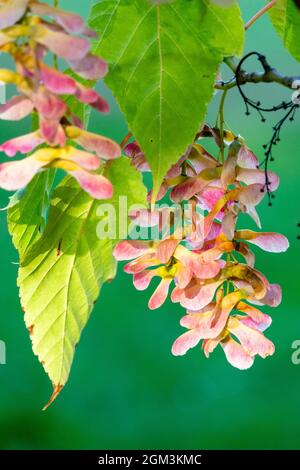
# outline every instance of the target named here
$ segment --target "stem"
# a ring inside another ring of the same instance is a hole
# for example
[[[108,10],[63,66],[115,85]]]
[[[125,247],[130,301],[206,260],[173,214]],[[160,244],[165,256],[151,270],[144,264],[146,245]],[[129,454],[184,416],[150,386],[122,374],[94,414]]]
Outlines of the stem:
[[[220,146],[221,154],[221,158],[223,164],[224,162],[224,147],[225,149],[224,142],[224,110],[225,102],[228,90],[226,89],[225,89],[222,95],[221,102],[220,101],[219,116],[220,128],[220,132],[221,148]]]
[[[224,59],[224,63],[231,69],[233,73],[235,73],[237,68],[237,64],[235,58],[232,56],[228,57],[225,57]]]
[[[130,131],[123,139],[120,145],[123,150],[124,148],[129,141],[132,136],[132,134]]]
[[[226,297],[229,293],[229,291],[230,283],[228,279],[225,279],[220,290],[222,289],[223,290],[222,297],[223,298],[225,294]],[[230,259],[228,262],[228,256],[227,254],[226,261],[227,259],[227,264],[230,264]]]
[[[58,60],[57,55],[54,55],[53,58],[53,65],[56,70],[58,69]],[[56,8],[58,8],[59,4],[59,0],[53,0],[53,6]]]
[[[247,30],[263,15],[276,4],[276,0],[274,0],[270,2],[253,16],[244,26],[245,30]]]
[[[58,60],[57,55],[53,55],[53,65],[56,70],[58,70]]]

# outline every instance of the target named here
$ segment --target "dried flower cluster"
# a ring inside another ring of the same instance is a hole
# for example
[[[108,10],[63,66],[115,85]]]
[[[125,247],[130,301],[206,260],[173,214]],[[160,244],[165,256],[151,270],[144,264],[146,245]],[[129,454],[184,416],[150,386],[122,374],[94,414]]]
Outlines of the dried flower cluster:
[[[115,250],[116,260],[129,260],[124,272],[132,274],[135,287],[139,290],[146,289],[154,277],[160,278],[160,282],[149,302],[149,309],[156,309],[164,303],[172,286],[171,300],[187,310],[180,324],[189,330],[175,341],[172,349],[173,355],[182,355],[201,341],[204,353],[207,357],[220,344],[229,362],[238,369],[247,369],[253,364],[256,354],[264,358],[274,353],[274,344],[262,334],[271,322],[271,318],[260,310],[257,306],[267,305],[275,308],[281,301],[281,290],[279,285],[269,283],[265,276],[254,267],[255,257],[249,246],[253,244],[266,251],[276,253],[284,251],[288,248],[288,241],[284,236],[276,233],[257,232],[237,228],[237,220],[240,214],[247,214],[261,227],[256,208],[267,192],[277,190],[279,178],[273,173],[268,173],[267,188],[264,171],[259,169],[258,160],[242,139],[226,131],[222,138],[219,130],[204,126],[198,137],[213,137],[223,154],[224,145],[228,145],[228,156],[223,163],[213,157],[199,143],[195,143],[186,155],[170,171],[163,182],[158,199],[170,192],[170,199],[178,204],[187,201],[192,210],[189,225],[182,230],[174,226],[159,240],[130,240],[119,243]],[[165,210],[157,209],[153,211],[141,211],[132,215],[136,224],[153,226],[158,223],[162,232],[162,216]],[[135,141],[127,145],[126,152],[136,167],[147,172],[148,167],[143,154]]]
[[[87,80],[98,80],[107,73],[107,65],[102,59],[91,54],[89,38],[96,36],[93,31],[85,27],[83,20],[78,15],[64,11],[46,4],[31,0],[0,0],[0,53],[7,53],[12,57],[16,70],[0,69],[0,80],[6,84],[14,85],[20,93],[0,107],[0,119],[18,121],[33,113],[38,113],[39,129],[27,135],[15,138],[0,145],[0,151],[13,158],[18,152],[24,154],[32,152],[30,156],[19,161],[0,164],[0,187],[9,190],[16,190],[25,187],[36,173],[46,168],[61,168],[70,173],[91,196],[98,199],[106,199],[112,197],[113,187],[109,180],[99,173],[105,161],[119,157],[121,152],[120,147],[110,139],[84,130],[82,121],[73,114],[64,97],[71,95],[81,102],[92,107],[101,112],[107,112],[109,108],[107,102],[92,89],[82,84],[71,76],[61,72],[47,63],[48,53],[65,60],[70,68],[77,76]]]

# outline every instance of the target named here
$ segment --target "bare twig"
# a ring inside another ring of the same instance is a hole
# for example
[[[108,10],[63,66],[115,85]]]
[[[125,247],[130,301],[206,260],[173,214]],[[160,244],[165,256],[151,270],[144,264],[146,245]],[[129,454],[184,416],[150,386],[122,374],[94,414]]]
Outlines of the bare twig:
[[[244,85],[248,83],[276,83],[288,88],[293,89],[293,84],[296,80],[300,81],[300,75],[296,76],[286,76],[282,74],[268,64],[269,63],[265,59],[261,61],[264,69],[262,72],[247,72],[242,70],[239,75],[239,85]],[[216,81],[215,88],[219,90],[231,89],[237,86],[236,79],[234,76],[231,80],[225,82],[223,81]],[[223,60],[231,70],[236,73],[237,68],[238,64],[232,56]]]
[[[270,2],[253,16],[245,25],[245,30],[249,29],[252,25],[254,23],[263,15],[276,4],[276,0],[274,0]]]

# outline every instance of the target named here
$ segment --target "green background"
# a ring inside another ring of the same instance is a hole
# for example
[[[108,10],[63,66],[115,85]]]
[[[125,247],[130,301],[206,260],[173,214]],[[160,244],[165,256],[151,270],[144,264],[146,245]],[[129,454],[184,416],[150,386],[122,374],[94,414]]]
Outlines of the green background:
[[[55,404],[45,414],[40,411],[51,392],[48,380],[32,352],[29,338],[23,322],[15,280],[17,273],[17,256],[7,232],[5,211],[1,212],[0,289],[1,302],[0,337],[7,344],[7,365],[0,365],[0,449],[194,449],[281,449],[300,448],[300,366],[291,364],[292,342],[300,338],[299,294],[300,252],[297,224],[300,220],[299,179],[299,112],[297,119],[283,130],[281,145],[276,150],[276,160],[272,168],[281,175],[281,186],[271,209],[264,200],[259,210],[265,230],[282,232],[289,237],[291,244],[288,253],[279,255],[258,253],[257,265],[271,281],[281,283],[284,295],[281,306],[271,311],[274,321],[267,334],[276,344],[276,355],[266,360],[257,359],[253,368],[244,372],[236,370],[227,363],[222,351],[218,349],[208,361],[198,347],[181,358],[174,358],[170,352],[172,341],[183,331],[178,322],[183,310],[169,302],[161,309],[151,312],[146,308],[151,289],[144,294],[133,290],[131,277],[123,274],[120,266],[118,278],[111,284],[105,286],[78,348],[69,382]],[[245,137],[249,146],[262,156],[262,144],[268,141],[274,124],[282,115],[271,116],[264,125],[254,113],[246,119],[240,96],[233,90],[226,106],[226,118],[231,128]],[[299,74],[299,65],[288,55],[265,16],[249,30],[246,51],[257,50],[266,54],[273,65],[287,73]],[[121,140],[126,132],[126,125],[110,94],[106,91],[113,110],[107,118],[92,114],[91,129]],[[288,98],[290,93],[279,86],[249,86],[249,92],[268,103],[275,103]],[[13,124],[0,122],[0,141],[29,130],[29,122]],[[90,2],[61,1],[61,6],[87,16]],[[264,1],[241,2],[246,21],[262,6]],[[209,112],[211,123],[215,118],[215,110],[221,95],[216,95]],[[1,191],[1,207],[5,207],[8,201],[8,194]]]

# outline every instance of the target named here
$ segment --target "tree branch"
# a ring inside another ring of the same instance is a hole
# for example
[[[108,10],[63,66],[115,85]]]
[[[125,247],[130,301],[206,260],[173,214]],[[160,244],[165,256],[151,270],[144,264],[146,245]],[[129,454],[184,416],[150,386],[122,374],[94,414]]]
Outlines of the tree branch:
[[[239,75],[238,80],[239,85],[244,85],[248,83],[276,83],[281,85],[287,88],[293,89],[292,86],[295,80],[300,81],[300,75],[296,76],[285,76],[269,65],[265,57],[262,55],[260,61],[264,70],[261,72],[247,72],[242,69]],[[223,81],[216,81],[215,88],[219,90],[227,90],[236,87],[237,85],[236,77],[234,77],[230,80],[225,82]],[[235,73],[236,73],[238,65],[233,57],[229,57],[224,59],[224,63]]]

